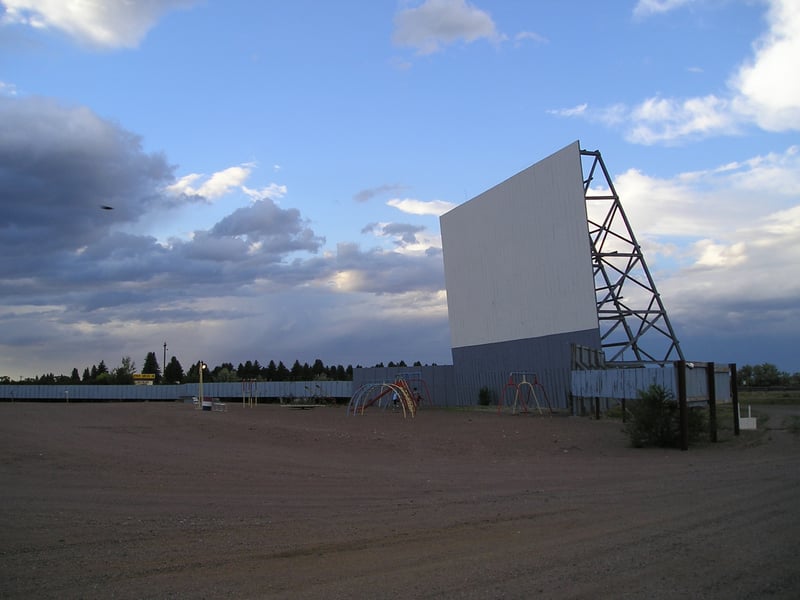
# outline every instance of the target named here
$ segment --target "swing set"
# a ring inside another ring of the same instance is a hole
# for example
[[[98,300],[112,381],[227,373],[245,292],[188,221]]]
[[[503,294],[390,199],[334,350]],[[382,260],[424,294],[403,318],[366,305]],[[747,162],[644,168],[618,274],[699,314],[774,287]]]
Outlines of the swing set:
[[[544,414],[537,394],[537,390],[543,399],[549,414],[553,414],[551,403],[544,387],[538,379],[537,374],[532,372],[517,371],[510,372],[507,382],[500,392],[498,404],[498,414],[503,412],[507,405],[511,407],[511,414],[517,415],[520,411],[528,414],[532,399],[540,415]],[[513,391],[513,397],[509,403],[509,391]]]

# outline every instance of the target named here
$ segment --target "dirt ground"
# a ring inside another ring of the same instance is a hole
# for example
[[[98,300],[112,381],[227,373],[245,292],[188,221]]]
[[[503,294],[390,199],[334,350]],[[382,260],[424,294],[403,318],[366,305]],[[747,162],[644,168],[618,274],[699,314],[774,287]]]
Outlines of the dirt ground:
[[[342,406],[293,411],[276,405],[247,408],[235,403],[224,413],[199,411],[180,403],[84,404],[0,403],[0,598],[638,598],[799,598],[800,587],[800,436],[778,427],[780,419],[770,419],[771,430],[720,436],[720,443],[695,445],[689,451],[630,448],[618,422],[575,417],[512,416],[491,411],[422,410],[415,419],[375,409],[354,418]]]

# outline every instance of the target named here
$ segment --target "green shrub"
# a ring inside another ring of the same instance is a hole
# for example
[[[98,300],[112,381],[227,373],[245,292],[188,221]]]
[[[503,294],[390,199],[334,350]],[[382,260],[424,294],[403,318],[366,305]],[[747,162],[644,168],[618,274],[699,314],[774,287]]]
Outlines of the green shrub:
[[[479,391],[479,404],[482,406],[489,406],[492,402],[494,396],[491,390],[486,386],[482,386]]]
[[[644,391],[639,391],[639,398],[630,403],[628,410],[630,417],[625,429],[630,438],[631,444],[635,447],[655,446],[660,447],[678,447],[680,443],[680,422],[679,407],[671,392],[660,386],[653,385]],[[707,429],[706,411],[701,408],[690,408],[687,415],[689,440],[696,440],[702,436]]]
[[[680,433],[678,407],[671,392],[660,386],[652,385],[646,390],[639,392],[639,399],[629,403],[628,409],[631,417],[627,423],[625,429],[630,438],[631,444],[635,447],[655,446],[662,447],[671,447],[678,446],[680,442]]]

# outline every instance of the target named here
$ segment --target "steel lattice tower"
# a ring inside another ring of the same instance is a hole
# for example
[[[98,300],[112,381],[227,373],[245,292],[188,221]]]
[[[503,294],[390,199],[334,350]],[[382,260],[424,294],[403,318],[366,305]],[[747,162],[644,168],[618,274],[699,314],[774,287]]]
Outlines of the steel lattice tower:
[[[581,150],[584,179],[584,194],[586,202],[598,315],[602,345],[607,361],[618,363],[659,364],[685,359],[643,255],[599,151]]]

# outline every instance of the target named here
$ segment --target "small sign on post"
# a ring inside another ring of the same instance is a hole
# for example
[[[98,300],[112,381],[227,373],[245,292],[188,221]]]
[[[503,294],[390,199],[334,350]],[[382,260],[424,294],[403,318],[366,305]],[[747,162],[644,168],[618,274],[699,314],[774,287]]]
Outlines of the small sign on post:
[[[155,380],[155,374],[133,374],[133,380],[135,385],[153,385]]]

